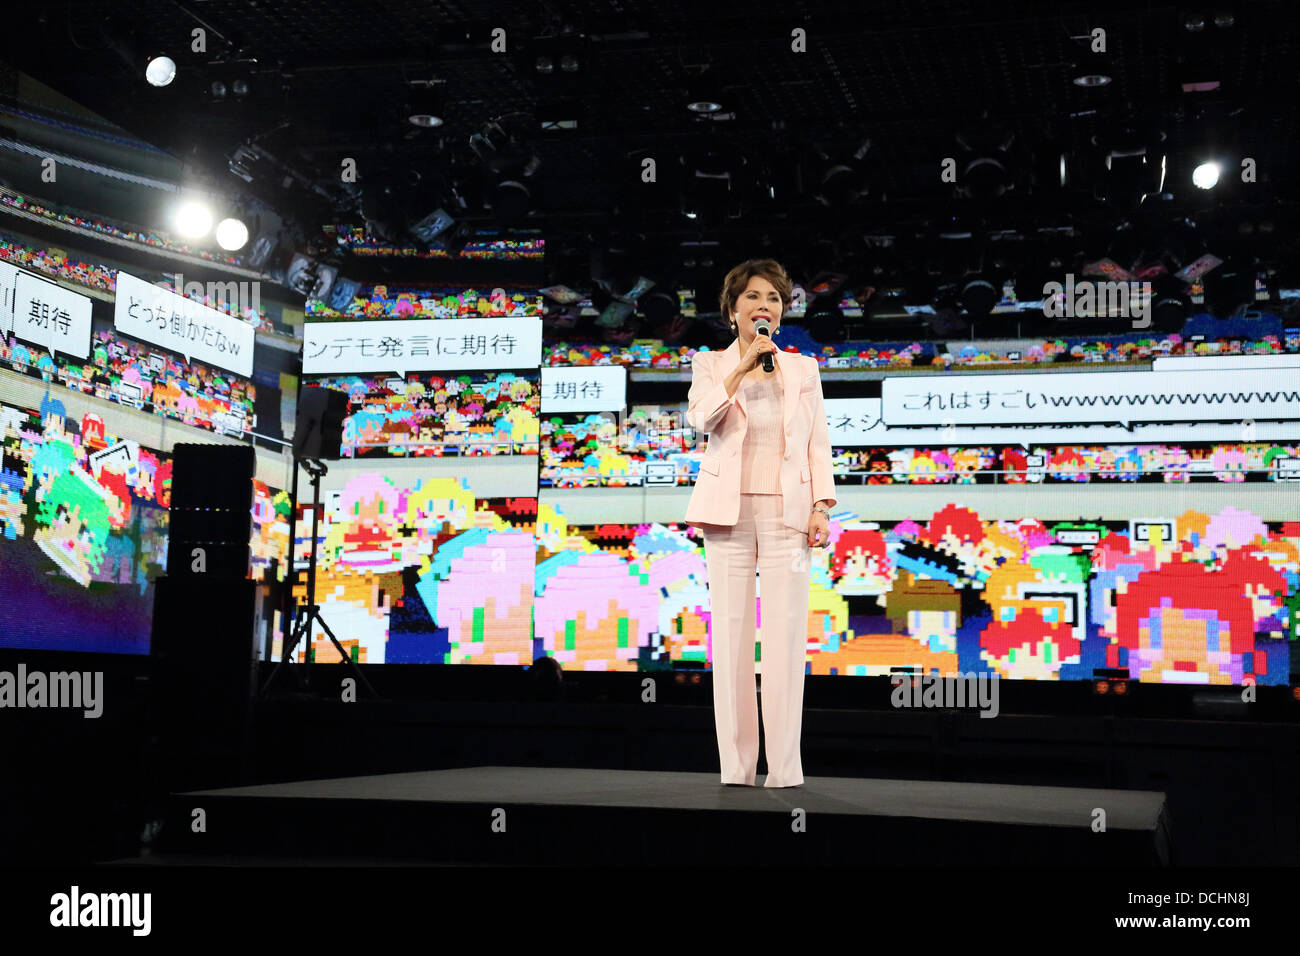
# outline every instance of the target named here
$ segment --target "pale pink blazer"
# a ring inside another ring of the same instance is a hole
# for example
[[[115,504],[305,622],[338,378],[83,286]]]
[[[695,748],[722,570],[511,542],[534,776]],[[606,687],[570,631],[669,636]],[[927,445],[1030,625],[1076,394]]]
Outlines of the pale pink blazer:
[[[740,454],[747,427],[744,386],[728,399],[724,379],[739,363],[741,356],[738,339],[722,352],[697,352],[692,359],[692,382],[688,397],[687,421],[696,431],[709,434],[707,447],[684,519],[691,524],[735,525],[739,515],[741,477]],[[783,380],[784,455],[780,468],[783,523],[806,534],[814,501],[826,499],[835,504],[831,451],[819,372],[815,358],[778,350],[773,356]]]

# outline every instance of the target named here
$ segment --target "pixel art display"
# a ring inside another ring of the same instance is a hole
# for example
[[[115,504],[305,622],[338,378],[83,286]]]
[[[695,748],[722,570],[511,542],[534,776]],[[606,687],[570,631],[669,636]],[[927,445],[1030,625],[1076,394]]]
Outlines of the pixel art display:
[[[924,519],[879,525],[842,513],[831,518],[832,548],[814,552],[807,646],[807,673],[853,675],[995,673],[1008,678],[1051,680],[1090,679],[1098,668],[1127,668],[1136,680],[1165,683],[1285,684],[1290,672],[1298,609],[1300,522],[1272,524],[1230,506],[1214,516],[1193,512],[1135,522],[986,521],[967,509],[948,506]],[[709,603],[703,545],[695,529],[660,524],[572,526],[560,510],[534,499],[478,500],[465,478],[436,478],[401,487],[380,473],[357,476],[323,508],[318,593],[327,619],[355,659],[366,662],[523,663],[546,653],[572,669],[631,671],[710,666]],[[314,650],[322,661],[338,656],[328,641],[316,640]],[[295,542],[300,567],[306,561],[307,541]],[[756,607],[761,648],[761,577]],[[298,526],[307,535],[308,513]]]
[[[685,423],[686,402],[657,405],[635,405],[623,419],[621,436],[619,416],[608,412],[571,413],[545,416],[541,424],[541,457],[538,483],[543,487],[637,487],[651,485],[690,485],[697,474],[705,444],[696,444],[695,430]]]
[[[404,377],[382,376],[334,376],[313,378],[313,384],[347,392],[350,406],[344,421],[342,454],[344,458],[398,456],[476,456],[538,453],[540,394],[538,376],[524,377],[508,372],[488,373],[476,372],[447,377],[436,374],[409,374]]]
[[[1158,683],[1282,684],[1289,680],[1300,612],[1300,522],[1268,522],[1235,507],[1126,521],[986,521],[970,510],[950,505],[917,519],[874,524],[842,510],[831,518],[831,548],[814,551],[807,644],[807,673],[852,675],[994,673],[1011,679],[1088,680],[1097,668],[1127,668],[1133,678]],[[710,615],[703,541],[695,529],[662,524],[575,526],[557,508],[533,498],[479,499],[465,476],[417,479],[405,486],[378,472],[365,472],[322,501],[317,599],[348,653],[361,662],[524,664],[546,653],[570,669],[636,671],[710,666]],[[126,449],[93,415],[69,424],[62,403],[47,397],[38,411],[3,406],[3,470],[0,474],[0,554],[5,646],[147,652],[154,579],[165,561],[170,462],[148,449]],[[255,489],[253,575],[264,578],[287,549],[289,504],[284,493],[259,484]],[[294,590],[303,599],[311,513],[304,504],[296,527]],[[323,662],[338,653],[317,634],[312,651]],[[761,668],[762,578],[755,607]]]
[[[155,578],[165,570],[172,462],[170,456],[118,439],[94,413],[69,422],[64,404],[47,393],[38,411],[0,404],[0,646],[140,654],[149,653]],[[263,581],[274,560],[282,568],[288,548],[288,496],[256,481],[251,576]]]

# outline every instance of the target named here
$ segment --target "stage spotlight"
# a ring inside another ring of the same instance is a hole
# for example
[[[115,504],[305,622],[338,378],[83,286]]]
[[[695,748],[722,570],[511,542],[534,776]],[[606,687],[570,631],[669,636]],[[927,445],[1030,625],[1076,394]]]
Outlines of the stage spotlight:
[[[988,120],[987,116],[983,118],[984,125],[955,135],[959,150],[957,185],[958,194],[970,199],[979,200],[995,199],[1014,187],[1014,178],[1009,167],[1011,163],[1011,147],[1014,141],[1014,132]]]
[[[711,115],[723,111],[724,104],[721,86],[712,70],[706,68],[703,72],[688,78],[687,85],[686,110],[701,115]]]
[[[966,282],[959,293],[958,300],[963,310],[971,317],[979,317],[987,315],[1000,300],[1001,296],[1001,290],[986,278],[976,278]]]
[[[1096,198],[1123,206],[1136,207],[1147,199],[1163,192],[1166,167],[1165,143],[1167,138],[1163,130],[1142,131],[1133,123],[1127,123],[1097,135],[1092,140],[1101,155],[1101,177]]]
[[[260,159],[256,149],[248,145],[240,145],[228,159],[228,168],[230,172],[247,182],[252,183],[256,177],[255,170]]]
[[[1074,85],[1087,89],[1093,89],[1109,85],[1112,81],[1114,70],[1110,54],[1095,52],[1085,47],[1081,54],[1079,62],[1075,66],[1076,72],[1072,80]]]
[[[182,203],[177,210],[175,216],[175,224],[179,233],[186,238],[197,239],[206,236],[211,229],[213,217],[209,208],[202,203],[195,200],[189,200]]]
[[[837,208],[854,202],[870,194],[870,183],[865,168],[865,159],[871,148],[871,139],[863,138],[850,153],[847,149],[842,151],[834,147],[824,147],[818,143],[813,143],[813,151],[820,162],[817,184],[813,192],[813,197],[824,205]]]
[[[528,53],[532,57],[533,115],[539,129],[553,135],[561,131],[579,129],[585,120],[587,111],[584,101],[587,87],[586,78],[589,63],[593,62],[590,37],[566,25],[558,35],[532,38]]]
[[[443,251],[453,258],[461,256],[465,247],[475,238],[476,233],[470,225],[462,221],[457,223],[443,233],[430,245],[430,249],[437,249]]]
[[[309,299],[324,300],[329,294],[337,277],[337,267],[320,261],[301,253],[295,253],[286,273],[286,285],[295,292]]]
[[[228,60],[216,60],[207,65],[207,84],[203,89],[203,100],[208,103],[241,102],[250,98],[254,91],[253,75],[259,64],[253,57]]]
[[[427,245],[432,243],[445,232],[456,224],[456,219],[440,206],[412,225],[410,231],[413,236]]]
[[[248,239],[248,229],[242,221],[236,218],[228,218],[223,220],[217,225],[215,234],[218,245],[223,249],[230,251],[234,251],[243,247]]]
[[[441,84],[429,81],[419,85],[412,83],[409,91],[407,110],[407,119],[410,124],[422,128],[434,128],[442,125],[444,121],[444,110]]]
[[[638,305],[649,323],[656,326],[671,320],[680,311],[680,304],[677,296],[670,288],[661,288],[650,291],[639,299]]]
[[[162,87],[169,85],[175,77],[176,71],[176,64],[169,56],[159,55],[149,59],[145,69],[146,80],[153,86]]]
[[[1205,290],[1204,303],[1207,310],[1220,319],[1232,317],[1244,308],[1252,306],[1255,301],[1258,266],[1254,259],[1232,257],[1225,263],[1206,275],[1203,281]]]
[[[503,225],[517,220],[525,216],[531,211],[533,203],[532,194],[526,183],[518,179],[500,179],[493,187],[491,195],[491,207],[498,222]]]
[[[279,244],[278,238],[263,232],[253,243],[249,251],[244,258],[247,266],[254,269],[262,270],[271,260],[272,256]]]
[[[1108,75],[1100,73],[1089,72],[1077,76],[1073,78],[1073,83],[1078,86],[1086,88],[1094,88],[1104,86],[1110,83],[1112,78]]]
[[[101,24],[101,33],[107,46],[112,49],[134,73],[142,73],[149,84],[156,87],[165,87],[175,79],[176,63],[171,57],[161,54],[146,55],[142,49],[143,45],[137,40],[134,26],[121,19],[108,19]]]
[[[1196,166],[1192,175],[1193,183],[1199,188],[1208,190],[1217,185],[1220,173],[1220,166],[1214,162],[1207,162]]]
[[[1156,330],[1167,332],[1176,332],[1181,330],[1189,310],[1190,298],[1187,294],[1185,283],[1171,275],[1165,274],[1157,279],[1153,285],[1153,325]]]

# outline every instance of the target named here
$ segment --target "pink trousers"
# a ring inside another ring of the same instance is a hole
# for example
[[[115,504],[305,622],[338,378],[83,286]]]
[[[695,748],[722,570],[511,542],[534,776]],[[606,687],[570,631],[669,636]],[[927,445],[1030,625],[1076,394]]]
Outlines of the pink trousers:
[[[803,783],[800,744],[809,598],[810,552],[806,534],[783,525],[781,495],[742,494],[736,526],[702,526],[711,606],[711,643],[715,716],[723,783],[755,785],[759,743],[758,709],[755,676],[756,593],[755,567],[762,587],[761,630],[761,698],[767,772],[764,787],[792,787]]]

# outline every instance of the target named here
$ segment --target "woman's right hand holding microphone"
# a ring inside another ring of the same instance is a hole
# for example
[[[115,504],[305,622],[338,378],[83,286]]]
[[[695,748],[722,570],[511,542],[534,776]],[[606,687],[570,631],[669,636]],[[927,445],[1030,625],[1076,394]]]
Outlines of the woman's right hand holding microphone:
[[[756,335],[749,348],[742,358],[741,365],[746,371],[751,371],[760,367],[761,360],[764,354],[777,352],[777,348],[770,337],[762,335]]]

